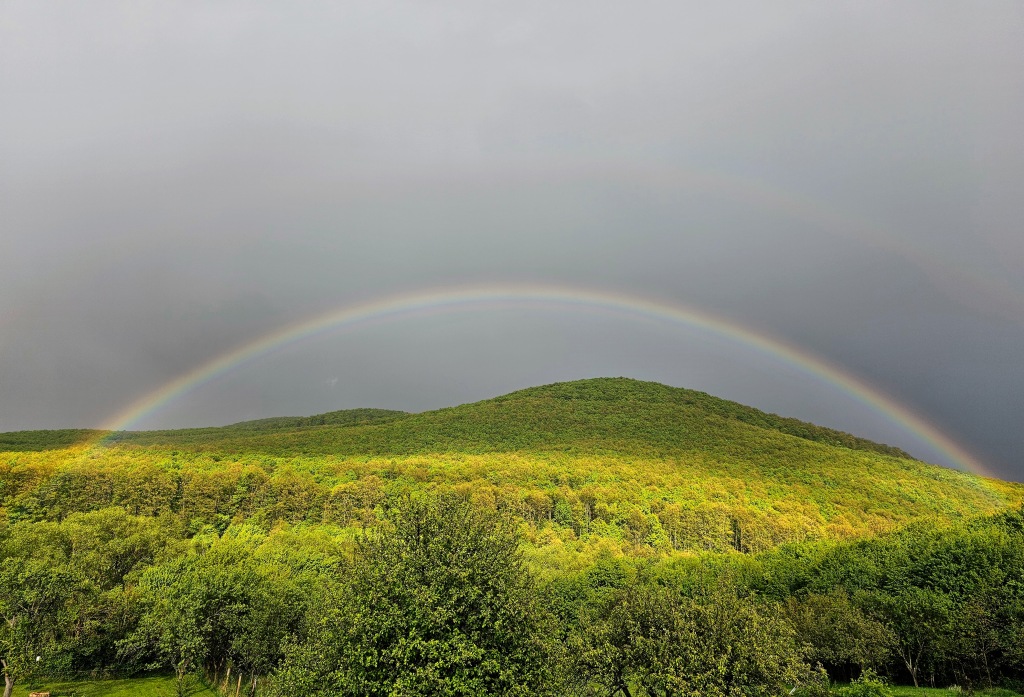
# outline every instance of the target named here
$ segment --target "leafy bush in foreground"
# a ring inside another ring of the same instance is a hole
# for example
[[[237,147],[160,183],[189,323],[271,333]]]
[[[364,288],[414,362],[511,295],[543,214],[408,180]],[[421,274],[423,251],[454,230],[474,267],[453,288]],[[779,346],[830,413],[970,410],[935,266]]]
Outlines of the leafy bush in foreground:
[[[415,498],[389,516],[390,526],[368,534],[359,544],[360,557],[310,611],[303,640],[293,644],[274,684],[279,695],[536,695],[545,688],[547,664],[542,638],[543,618],[530,577],[518,550],[519,540],[504,520],[472,507],[467,501],[447,494],[436,499]]]

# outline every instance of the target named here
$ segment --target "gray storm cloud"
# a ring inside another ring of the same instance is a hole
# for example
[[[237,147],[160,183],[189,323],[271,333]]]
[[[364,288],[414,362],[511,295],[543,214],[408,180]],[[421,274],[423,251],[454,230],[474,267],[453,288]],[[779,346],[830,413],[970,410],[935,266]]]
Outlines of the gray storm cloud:
[[[6,2],[0,9],[0,430],[99,425],[159,386],[241,344],[332,308],[417,289],[491,282],[559,284],[641,295],[697,307],[799,346],[865,379],[930,421],[1005,477],[1024,479],[1024,365],[1019,358],[1024,339],[1024,138],[1024,8],[1017,2],[935,3],[538,3],[69,3]],[[932,460],[944,455],[827,383],[809,379],[763,354],[694,330],[550,307],[423,315],[328,335],[286,348],[189,393],[149,416],[141,426],[180,426],[361,406],[424,410],[543,382],[597,375],[629,375],[692,387],[901,445]]]

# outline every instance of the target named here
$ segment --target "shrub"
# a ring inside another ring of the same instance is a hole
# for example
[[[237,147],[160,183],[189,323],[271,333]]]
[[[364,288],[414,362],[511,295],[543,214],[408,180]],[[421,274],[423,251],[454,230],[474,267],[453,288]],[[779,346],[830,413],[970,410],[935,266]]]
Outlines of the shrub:
[[[859,678],[855,680],[848,686],[839,689],[836,694],[840,697],[894,697],[894,693],[884,680],[870,669],[865,669]]]

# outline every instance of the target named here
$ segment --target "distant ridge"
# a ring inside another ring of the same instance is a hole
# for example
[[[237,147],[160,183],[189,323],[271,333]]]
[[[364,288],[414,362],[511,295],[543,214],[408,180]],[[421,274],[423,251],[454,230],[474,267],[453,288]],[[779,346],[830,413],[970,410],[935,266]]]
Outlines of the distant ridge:
[[[409,415],[409,412],[394,410],[363,408],[357,408],[330,412],[302,417],[274,417],[238,422],[222,428],[229,429],[268,430],[294,428],[302,428],[316,426],[356,426],[387,422]]]
[[[111,443],[131,440],[138,434],[223,434],[235,431],[264,432],[324,426],[347,427],[383,423],[407,416],[408,412],[393,410],[365,408],[356,408],[300,417],[274,417],[238,422],[226,426],[134,432],[113,432],[94,429],[53,429],[0,432],[0,452],[25,452],[57,449],[87,444],[104,438]]]
[[[87,429],[47,429],[43,430],[30,430],[7,432],[0,433],[0,452],[12,451],[17,452],[27,452],[65,448],[89,442],[103,436],[106,432],[101,430]]]
[[[205,442],[222,450],[297,451],[307,454],[407,454],[433,452],[483,452],[541,450],[577,452],[610,452],[656,456],[698,450],[735,452],[744,449],[742,443],[751,441],[751,428],[834,447],[876,453],[903,459],[913,459],[902,449],[860,438],[844,432],[769,413],[698,391],[620,377],[587,379],[528,388],[478,402],[419,413],[377,409],[350,409],[303,417],[278,417],[242,422],[222,427],[115,433],[107,441],[147,445],[184,443],[201,446]]]

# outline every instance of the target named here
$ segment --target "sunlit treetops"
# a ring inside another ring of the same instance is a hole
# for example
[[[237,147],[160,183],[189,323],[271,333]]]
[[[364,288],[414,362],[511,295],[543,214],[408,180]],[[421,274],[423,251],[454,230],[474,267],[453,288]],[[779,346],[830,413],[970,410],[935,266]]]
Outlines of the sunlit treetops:
[[[371,409],[337,411],[315,416],[265,419],[216,428],[115,433],[98,442],[94,431],[58,431],[0,434],[0,515],[10,521],[53,519],[114,505],[142,515],[172,514],[194,531],[248,521],[270,528],[276,521],[318,523],[358,528],[375,523],[385,502],[416,490],[455,489],[484,507],[510,512],[522,522],[535,564],[556,567],[602,547],[629,554],[666,555],[710,550],[752,552],[794,541],[872,535],[922,517],[958,518],[993,512],[1024,499],[1024,488],[916,461],[900,450],[693,391],[621,378],[586,380],[527,389],[485,401],[417,414]],[[96,446],[68,445],[89,437]]]

